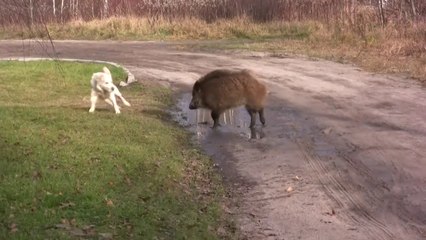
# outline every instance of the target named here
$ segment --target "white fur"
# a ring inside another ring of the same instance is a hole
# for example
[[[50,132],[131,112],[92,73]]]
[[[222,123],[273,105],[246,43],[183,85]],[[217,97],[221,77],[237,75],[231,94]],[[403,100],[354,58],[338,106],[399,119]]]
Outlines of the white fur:
[[[120,113],[120,108],[117,103],[116,98],[117,97],[122,101],[125,106],[131,106],[129,102],[127,102],[121,94],[117,87],[113,83],[111,73],[107,67],[103,67],[103,72],[98,72],[93,74],[91,80],[91,107],[89,110],[92,114],[95,110],[96,103],[99,97],[109,104],[114,107],[115,113],[118,114]]]

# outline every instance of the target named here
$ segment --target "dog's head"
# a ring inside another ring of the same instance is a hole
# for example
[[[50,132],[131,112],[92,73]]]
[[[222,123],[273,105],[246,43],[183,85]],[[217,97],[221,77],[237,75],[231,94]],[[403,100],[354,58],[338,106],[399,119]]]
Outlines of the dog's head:
[[[101,72],[93,74],[92,79],[93,80],[95,81],[97,90],[103,92],[107,92],[109,93],[114,91],[115,89],[115,87],[113,83],[112,77],[108,69],[108,68],[105,67],[103,68],[104,72]]]
[[[99,87],[105,92],[113,92],[115,87],[114,86],[111,76],[106,74],[103,74],[102,78],[97,83],[98,87]]]

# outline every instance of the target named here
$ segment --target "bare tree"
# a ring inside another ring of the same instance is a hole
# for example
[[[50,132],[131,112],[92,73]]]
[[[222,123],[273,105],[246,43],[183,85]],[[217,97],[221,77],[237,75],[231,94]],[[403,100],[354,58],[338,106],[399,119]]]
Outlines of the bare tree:
[[[33,0],[30,0],[30,22],[32,26],[34,22],[34,11],[33,13],[34,9]]]
[[[414,20],[416,16],[416,9],[414,0],[410,0],[411,4],[412,11],[413,17]]]
[[[96,18],[95,17],[94,5],[94,1],[91,2],[91,7],[92,19]]]
[[[52,0],[52,3],[53,15],[55,18],[56,20],[56,1],[54,0]]]
[[[75,0],[74,13],[74,18],[77,18],[78,17],[79,5],[79,1],[77,0]]]
[[[383,5],[383,0],[378,0],[378,6],[380,18],[381,24],[383,28],[385,24],[385,19]]]
[[[103,13],[103,18],[104,18],[108,17],[108,0],[104,0]]]
[[[61,16],[61,22],[63,22],[63,14],[64,4],[64,0],[61,0],[61,8],[60,12]]]

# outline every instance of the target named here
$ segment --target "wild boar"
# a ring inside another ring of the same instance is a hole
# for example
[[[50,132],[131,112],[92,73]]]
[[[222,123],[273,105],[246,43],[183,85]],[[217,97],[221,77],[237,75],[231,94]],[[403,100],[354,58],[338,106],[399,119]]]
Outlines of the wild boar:
[[[256,113],[258,113],[260,121],[265,126],[264,107],[267,92],[266,87],[248,70],[237,71],[223,70],[215,70],[198,79],[193,86],[192,95],[192,99],[189,106],[189,109],[194,109],[203,108],[211,110],[211,116],[214,122],[213,128],[219,127],[219,118],[222,113],[227,110],[244,104],[251,118],[250,128],[254,127],[256,123]]]

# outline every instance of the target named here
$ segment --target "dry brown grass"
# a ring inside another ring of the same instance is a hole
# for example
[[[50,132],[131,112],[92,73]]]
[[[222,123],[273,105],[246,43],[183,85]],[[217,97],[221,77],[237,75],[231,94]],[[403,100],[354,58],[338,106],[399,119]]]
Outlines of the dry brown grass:
[[[353,63],[369,71],[387,73],[401,73],[413,78],[426,82],[426,23],[421,23],[413,25],[389,25],[385,28],[373,28],[366,31],[364,35],[360,35],[348,28],[330,27],[317,23],[308,38],[300,39],[275,39],[272,41],[261,41],[242,45],[238,44],[231,44],[224,47],[229,48],[243,48],[248,50],[273,52],[278,54],[283,53],[288,54],[305,55],[317,58],[321,58],[341,62],[348,62]]]
[[[344,25],[337,23],[330,23],[326,24],[312,21],[294,22],[274,21],[262,23],[256,22],[247,17],[236,18],[227,20],[223,19],[210,23],[206,21],[194,18],[186,18],[173,21],[161,18],[114,17],[102,20],[83,21],[78,20],[62,25],[52,23],[47,26],[53,39],[85,39],[100,40],[104,39],[129,40],[205,40],[217,39],[236,40],[224,46],[231,48],[300,54],[344,62],[352,62],[370,71],[380,72],[405,73],[412,77],[426,81],[426,23],[416,23],[394,24],[390,23],[384,28],[367,23],[376,16],[365,11],[358,15],[358,25]],[[46,32],[44,28],[39,29],[33,28],[31,32],[23,28],[11,26],[0,32],[0,38],[21,38],[46,37]],[[241,39],[250,40],[250,43],[238,44]]]
[[[185,18],[173,21],[162,18],[153,19],[149,18],[123,17],[112,17],[104,20],[97,19],[90,21],[75,20],[65,24],[58,24],[52,23],[47,25],[50,35],[55,39],[88,39],[99,40],[104,39],[127,40],[183,40],[194,39],[198,40],[217,39],[254,39],[284,37],[300,38],[309,35],[311,25],[307,23],[291,23],[279,21],[264,23],[256,23],[252,20],[246,17],[236,18],[228,20],[220,20],[210,23],[203,20],[192,18]],[[45,37],[47,34],[43,26],[38,32],[34,27],[30,32],[26,28],[10,26],[2,31],[1,38],[20,38]]]

